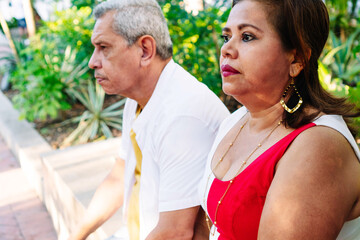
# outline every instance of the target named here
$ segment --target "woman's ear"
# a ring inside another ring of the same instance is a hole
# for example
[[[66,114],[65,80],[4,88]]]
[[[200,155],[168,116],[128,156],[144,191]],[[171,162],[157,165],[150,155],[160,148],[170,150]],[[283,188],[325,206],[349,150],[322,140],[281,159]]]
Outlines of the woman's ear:
[[[293,62],[292,64],[291,62],[290,69],[290,76],[294,78],[299,75],[303,68],[303,63],[301,62]]]
[[[145,36],[141,36],[137,41],[139,48],[140,46],[141,52],[141,64],[142,66],[146,66],[150,64],[152,60],[156,55],[156,42],[154,38],[152,36],[148,35],[143,35]]]
[[[301,57],[297,54],[296,50],[295,49],[291,51],[292,59],[290,66],[289,72],[290,76],[294,78],[295,77],[299,75],[300,73],[304,68],[305,62],[309,62],[307,61],[306,61]],[[311,49],[309,49],[306,54],[307,54],[307,56],[303,56],[309,60],[311,56]]]
[[[294,78],[295,77],[299,75],[303,68],[303,62],[301,58],[298,55],[295,49],[291,51],[290,56],[290,64],[289,75]]]

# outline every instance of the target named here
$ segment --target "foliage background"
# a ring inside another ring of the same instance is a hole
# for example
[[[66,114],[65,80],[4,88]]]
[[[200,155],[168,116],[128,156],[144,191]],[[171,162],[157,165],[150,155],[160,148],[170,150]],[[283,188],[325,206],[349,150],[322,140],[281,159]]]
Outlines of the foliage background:
[[[92,0],[71,0],[73,7],[64,11],[56,12],[48,22],[38,22],[39,27],[36,36],[30,39],[30,45],[25,45],[23,41],[18,41],[17,46],[21,62],[11,74],[12,87],[18,91],[13,100],[15,106],[19,108],[22,117],[30,121],[43,121],[54,119],[60,122],[65,121],[63,112],[70,108],[75,104],[83,104],[88,111],[94,108],[90,105],[95,103],[97,112],[91,115],[98,123],[105,107],[99,107],[99,102],[90,102],[86,104],[77,92],[81,92],[88,95],[97,95],[94,89],[88,87],[93,80],[93,72],[86,66],[93,49],[90,40],[94,21],[91,15],[92,7],[100,1]],[[195,15],[186,11],[184,2],[180,0],[159,0],[160,4],[167,20],[174,47],[174,60],[195,76],[198,80],[203,82],[221,98],[231,111],[237,109],[237,104],[230,98],[225,96],[221,89],[221,78],[219,72],[219,54],[222,42],[219,36],[229,14],[230,1],[217,1],[213,4],[207,4],[204,10],[200,11]],[[359,7],[359,0],[326,0],[330,15],[331,29],[329,39],[319,63],[319,73],[324,87],[338,96],[347,96],[360,108],[360,30]],[[105,135],[100,130],[103,126],[96,126],[97,131],[89,130],[92,139]],[[119,113],[122,104],[117,104],[113,111]],[[103,104],[102,98],[101,93],[98,101]],[[86,123],[82,122],[82,129]]]

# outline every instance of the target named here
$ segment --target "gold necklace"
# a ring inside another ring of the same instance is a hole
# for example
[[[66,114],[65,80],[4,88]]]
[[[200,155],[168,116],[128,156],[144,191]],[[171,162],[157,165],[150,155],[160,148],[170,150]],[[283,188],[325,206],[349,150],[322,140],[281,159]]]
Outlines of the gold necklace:
[[[216,231],[217,225],[217,216],[219,208],[228,191],[232,184],[235,177],[240,173],[242,169],[246,164],[249,159],[263,144],[270,136],[275,130],[277,127],[281,125],[282,121],[281,119],[272,130],[267,134],[267,135],[256,147],[248,156],[242,163],[235,175],[232,179],[230,179],[229,183],[224,193],[218,202],[217,206],[215,211],[214,222],[215,227],[213,232],[211,232],[210,221],[210,220],[207,213],[207,208],[205,211],[205,219],[209,230],[212,236],[214,236]],[[204,193],[203,202],[204,206],[206,206],[206,194],[209,182],[211,175],[218,166],[223,160],[236,140],[242,130],[247,123],[248,119],[240,128],[237,133],[233,141],[230,143],[228,148],[219,160],[208,176],[206,185]]]

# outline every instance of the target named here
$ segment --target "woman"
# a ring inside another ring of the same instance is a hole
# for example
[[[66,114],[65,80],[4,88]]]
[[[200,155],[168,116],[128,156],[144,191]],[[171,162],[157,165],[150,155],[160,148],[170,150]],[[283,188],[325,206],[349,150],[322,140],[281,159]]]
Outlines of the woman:
[[[220,61],[224,92],[232,96],[244,106],[235,112],[223,122],[209,156],[205,175],[200,185],[200,194],[209,225],[213,224],[210,233],[210,239],[242,239],[246,240],[259,239],[287,239],[291,240],[304,239],[328,240],[333,239],[359,239],[360,233],[358,232],[360,211],[360,177],[359,150],[342,117],[349,119],[357,115],[353,111],[353,106],[340,99],[334,98],[323,90],[318,79],[317,62],[328,37],[329,27],[328,13],[325,6],[321,0],[235,0],[227,22],[222,34],[224,40]],[[346,221],[346,228],[341,231]]]

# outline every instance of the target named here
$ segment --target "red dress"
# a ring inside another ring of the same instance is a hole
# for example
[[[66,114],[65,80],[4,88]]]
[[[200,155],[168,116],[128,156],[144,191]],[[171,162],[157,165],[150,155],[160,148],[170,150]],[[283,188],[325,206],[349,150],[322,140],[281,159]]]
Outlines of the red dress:
[[[281,158],[292,141],[303,131],[315,125],[314,123],[310,123],[293,131],[263,153],[238,175],[234,179],[232,184],[218,209],[217,218],[217,230],[220,234],[218,239],[235,240],[256,240],[257,238],[259,225],[262,212],[268,190],[274,177],[276,164]],[[215,212],[219,200],[223,195],[230,181],[222,181],[215,178],[211,185],[208,196],[207,203],[207,211],[213,223],[214,221]]]

